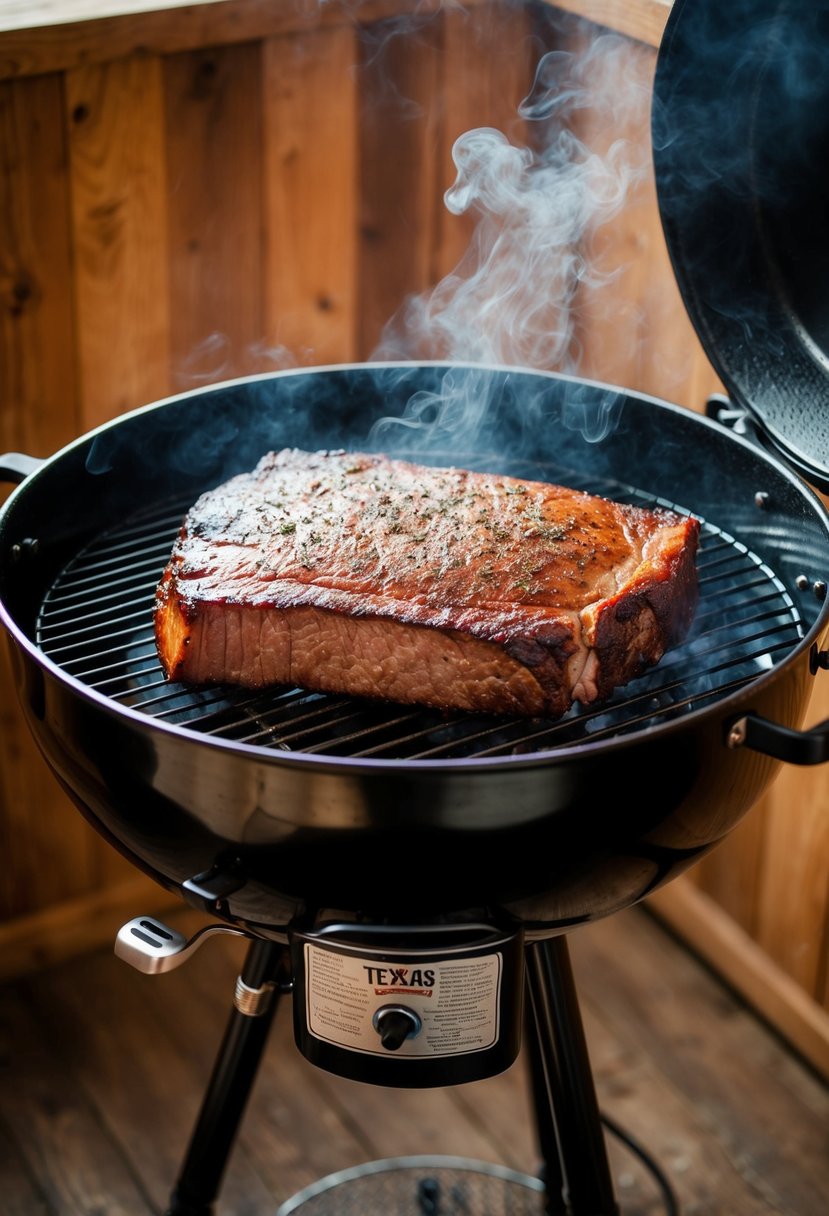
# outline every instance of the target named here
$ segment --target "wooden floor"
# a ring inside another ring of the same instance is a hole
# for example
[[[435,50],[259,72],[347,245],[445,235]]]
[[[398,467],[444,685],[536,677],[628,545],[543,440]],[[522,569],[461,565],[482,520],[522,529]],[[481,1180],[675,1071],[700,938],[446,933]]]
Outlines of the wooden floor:
[[[241,942],[218,937],[174,973],[144,977],[105,951],[0,988],[0,1216],[141,1216],[163,1212],[226,1021],[244,948]],[[825,1216],[829,1209],[829,1093],[826,1086],[644,911],[635,908],[572,934],[569,940],[599,1101],[603,1112],[640,1142],[668,1174],[685,1216]],[[293,1045],[289,998],[283,998],[217,1207],[219,1216],[274,1216],[279,1204],[316,1179],[361,1162],[411,1155],[454,1155],[503,1164],[533,1175],[538,1168],[523,1059],[498,1078],[445,1090],[397,1090],[345,1081],[310,1066]],[[657,1186],[630,1151],[608,1132],[610,1158],[622,1216],[656,1216],[666,1210]],[[187,931],[202,921],[187,914],[176,922]],[[396,1216],[387,1210],[365,1216]]]

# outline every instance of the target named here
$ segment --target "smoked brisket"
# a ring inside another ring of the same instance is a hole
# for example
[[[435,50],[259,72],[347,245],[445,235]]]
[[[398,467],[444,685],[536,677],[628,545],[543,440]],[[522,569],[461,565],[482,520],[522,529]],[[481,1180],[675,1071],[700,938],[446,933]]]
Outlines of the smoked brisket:
[[[622,504],[556,485],[451,467],[432,467],[362,453],[287,449],[265,455],[252,472],[237,476],[199,497],[184,521],[156,593],[155,626],[158,652],[168,678],[191,684],[223,682],[254,688],[284,685],[435,707],[511,715],[559,717],[576,701],[590,705],[652,666],[690,630],[697,602],[696,554],[699,526],[694,517]]]

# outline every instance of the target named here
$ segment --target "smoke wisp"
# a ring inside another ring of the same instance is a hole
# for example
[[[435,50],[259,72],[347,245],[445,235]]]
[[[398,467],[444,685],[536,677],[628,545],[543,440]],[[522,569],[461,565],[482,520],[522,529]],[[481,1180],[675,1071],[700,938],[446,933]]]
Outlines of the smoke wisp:
[[[427,346],[434,356],[574,371],[573,336],[575,299],[579,288],[596,289],[615,272],[599,269],[587,256],[591,233],[618,214],[646,166],[637,163],[629,141],[615,139],[603,156],[587,146],[568,123],[576,112],[589,109],[600,123],[624,94],[618,88],[631,53],[622,40],[609,35],[601,38],[582,56],[550,51],[539,63],[532,90],[518,108],[526,122],[540,126],[541,146],[515,146],[498,129],[478,128],[458,138],[452,153],[458,176],[443,200],[452,214],[474,213],[476,225],[471,245],[460,264],[428,294],[408,300],[402,313],[390,322],[377,353],[402,353]]]
[[[578,373],[580,358],[577,328],[580,309],[620,272],[618,266],[600,264],[592,248],[595,235],[624,208],[633,187],[640,183],[651,165],[640,144],[625,138],[624,131],[640,126],[650,103],[650,86],[625,39],[607,33],[575,51],[552,50],[540,59],[530,91],[517,108],[529,138],[521,146],[493,127],[471,129],[456,140],[452,153],[457,177],[443,198],[452,215],[470,214],[474,221],[472,239],[460,262],[431,290],[408,298],[387,324],[373,356],[377,360],[432,359]],[[481,400],[463,402],[454,388],[438,411],[443,433],[450,429],[453,414],[457,432],[474,431]],[[437,417],[433,402],[427,411],[420,396],[412,401],[404,421],[408,426]],[[592,147],[578,130],[587,127],[606,146]],[[598,411],[605,429],[609,415],[605,402]]]

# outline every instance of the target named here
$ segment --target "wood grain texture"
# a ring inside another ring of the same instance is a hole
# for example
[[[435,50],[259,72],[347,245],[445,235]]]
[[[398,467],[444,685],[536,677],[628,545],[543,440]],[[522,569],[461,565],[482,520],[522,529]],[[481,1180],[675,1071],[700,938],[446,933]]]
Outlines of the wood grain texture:
[[[647,907],[685,942],[763,1017],[825,1078],[829,1081],[829,1012],[812,999],[806,987],[791,976],[721,905],[708,895],[686,874],[647,899]]]
[[[91,0],[87,15],[74,20],[70,2],[61,14],[60,0],[56,0],[54,20],[27,20],[30,6],[17,0],[0,0],[0,79],[63,71],[138,54],[166,55],[183,51],[263,39],[281,33],[300,33],[338,25],[367,24],[406,13],[424,14],[441,10],[445,0],[339,0],[331,4],[298,4],[291,0],[210,0],[204,3],[166,4],[161,0],[141,6],[123,6],[119,12],[117,1],[109,6]],[[464,10],[473,11],[488,0],[464,0]],[[645,14],[655,0],[635,0]]]
[[[214,21],[219,29],[255,19],[259,6],[251,0],[238,0],[232,5],[223,0],[203,0],[199,3],[191,3],[186,0],[0,0],[0,33],[52,30],[61,26],[71,27],[73,36],[78,39],[84,29],[104,21],[112,27],[125,19],[150,18],[156,21],[160,30],[170,31],[175,28],[177,15],[187,17],[200,9],[203,22]],[[576,13],[604,26],[618,30],[630,37],[657,45],[673,0],[544,0],[556,8]],[[377,0],[360,6],[360,13],[368,20],[376,19],[381,5]],[[293,20],[307,19],[313,12],[294,5]],[[404,4],[386,5],[386,16],[408,7]],[[279,6],[289,11],[279,14],[289,21],[290,6]],[[472,7],[476,0],[466,0],[466,8]],[[355,8],[344,5],[344,10],[353,13]],[[426,6],[421,3],[417,7],[422,13]],[[68,38],[65,45],[72,45]]]
[[[553,7],[575,14],[592,22],[654,47],[659,45],[674,0],[552,0]]]
[[[531,145],[531,131],[518,109],[531,90],[537,64],[554,40],[545,9],[538,10],[538,20],[531,11],[506,4],[493,4],[479,14],[449,8],[445,15],[444,115],[441,136],[441,175],[438,185],[441,195],[457,181],[457,167],[451,155],[458,138],[475,129],[492,128],[502,133],[510,143],[521,149]],[[434,277],[451,272],[467,250],[474,230],[474,216],[452,214],[441,204]]]
[[[170,350],[172,385],[175,390],[188,390],[209,382],[264,370],[259,353],[264,337],[263,199],[261,46],[256,43],[177,54],[164,60],[165,134],[169,250]]]
[[[300,34],[268,39],[264,47],[263,153],[265,204],[265,309],[267,338],[275,363],[316,364],[354,359],[355,345],[358,118],[357,92],[354,69],[357,59],[354,29],[348,26],[318,31],[314,36]]]
[[[170,388],[170,330],[162,76],[160,60],[154,57],[116,61],[108,65],[71,71],[66,78],[77,312],[77,335],[84,430],[104,422],[118,414],[164,396]]]
[[[754,929],[755,940],[803,989],[821,1000],[826,982],[829,957],[829,883],[826,864],[829,848],[829,780],[825,768],[787,775],[782,790],[774,786],[767,800],[763,836],[763,863],[757,896],[758,906]],[[811,725],[829,719],[829,680],[818,680],[807,722]]]
[[[457,142],[472,132],[489,129],[498,132],[520,157],[531,152],[532,134],[518,109],[531,89],[536,66],[553,37],[540,16],[537,22],[531,12],[495,4],[479,15],[450,9],[445,16],[444,116],[441,129],[440,198],[455,186],[466,189],[468,181],[458,163],[460,149]],[[486,263],[492,260],[492,237],[480,187],[475,198],[460,212],[456,201],[452,210],[442,202],[438,212],[432,281],[443,283],[438,307],[447,313],[459,294],[459,287],[476,277],[486,281]],[[515,342],[512,358],[517,363],[527,362],[520,341]]]
[[[54,1068],[54,1060],[43,1050],[42,1027],[30,1007],[19,1003],[4,1010],[4,1039],[13,1046],[17,1065],[31,1080],[25,1091],[4,1087],[0,1103],[0,1117],[7,1128],[25,1126],[38,1148],[29,1163],[30,1174],[37,1179],[37,1206],[32,1211],[87,1213],[105,1210],[118,1216],[140,1210],[145,1202],[144,1188],[137,1175],[126,1170],[117,1153],[104,1158],[95,1149],[101,1135],[100,1118],[78,1080]]]
[[[691,871],[690,880],[768,953],[769,959],[796,982],[822,1009],[829,1009],[826,990],[827,962],[829,958],[829,849],[825,808],[829,805],[829,775],[825,766],[803,767],[784,765],[767,791],[734,831]],[[812,725],[829,718],[829,682],[818,671],[803,726]],[[738,954],[732,961],[736,973],[742,966]],[[728,940],[735,945],[740,939],[736,936]]]
[[[573,113],[569,126],[581,144],[580,156],[589,188],[591,158],[597,158],[603,172],[592,171],[597,183],[591,191],[585,186],[586,206],[593,205],[593,219],[587,224],[583,246],[584,270],[573,305],[575,341],[572,361],[579,374],[613,385],[622,385],[702,412],[707,396],[722,388],[695,335],[671,269],[657,202],[650,143],[650,105],[656,56],[652,48],[612,34],[597,40],[582,20],[561,22],[561,50],[572,57],[576,78],[597,81],[594,103]]]
[[[85,21],[158,11],[167,11],[189,6],[193,0],[0,0],[0,29],[25,29],[69,23],[80,23]],[[222,0],[200,0],[201,4],[217,3]]]
[[[264,39],[275,34],[313,31],[321,27],[354,23],[354,5],[347,2],[330,5],[297,4],[290,0],[214,0],[210,3],[164,5],[164,1],[144,6],[146,11],[119,12],[103,10],[87,19],[48,22],[30,26],[11,19],[4,30],[0,26],[0,78],[61,71],[139,54],[166,55],[188,50]],[[360,21],[369,21],[413,7],[421,8],[421,0],[365,0],[357,5]],[[425,7],[440,7],[441,0],[425,0]]]
[[[73,322],[72,251],[67,220],[70,204],[66,162],[62,84],[60,76],[47,76],[17,84],[0,84],[0,269],[0,401],[15,405],[0,412],[0,446],[5,450],[19,450],[43,458],[75,436],[79,423]]]
[[[578,935],[573,940],[574,973],[590,1010],[613,1022],[619,1046],[655,1063],[661,1076],[691,1110],[702,1137],[696,1144],[716,1172],[728,1161],[727,1171],[752,1180],[751,1195],[741,1198],[733,1188],[734,1176],[721,1178],[706,1197],[705,1161],[686,1160],[682,1175],[696,1197],[686,1199],[681,1210],[731,1214],[747,1203],[747,1210],[818,1216],[825,1201],[825,1183],[820,1174],[828,1160],[827,1119],[822,1109],[829,1093],[819,1078],[813,1077],[805,1107],[796,1096],[798,1065],[792,1057],[776,1069],[775,1038],[767,1036],[739,1002],[715,983],[701,985],[692,960],[686,957],[676,970],[672,964],[671,940],[649,927],[636,945],[630,934],[638,910],[607,919],[599,933]],[[666,1163],[685,1155],[672,1130],[661,1101],[649,1109],[654,1135],[640,1132]],[[764,1093],[764,1083],[775,1072],[780,1085],[773,1107]],[[825,1164],[812,1172],[799,1153],[815,1153]],[[769,1168],[773,1161],[783,1162],[792,1153],[781,1174],[772,1177]],[[680,1025],[680,1009],[695,1009],[689,1024]],[[600,1096],[605,1090],[601,1065],[595,1060]],[[612,992],[612,1012],[603,996]],[[713,1052],[717,1057],[716,1067],[708,1071]],[[632,1093],[637,1091],[637,1081],[631,1077]]]
[[[69,226],[70,202],[64,122],[63,85],[58,75],[0,84],[0,448],[45,458],[71,440],[83,426],[77,387],[78,362],[74,329],[73,255]],[[45,768],[13,694],[15,683],[5,643],[0,652],[0,683],[5,693],[0,702],[0,854],[5,859],[0,878],[0,919],[26,914],[50,902],[71,898],[99,880],[100,846]]]
[[[410,294],[420,292],[432,284],[438,190],[437,136],[446,104],[443,74],[443,14],[424,16],[411,31],[403,18],[373,23],[360,29],[358,74],[360,134],[358,242],[357,246],[360,305],[356,316],[358,352],[361,358],[373,358],[385,326]]]
[[[121,925],[141,914],[158,915],[180,910],[182,902],[118,857],[120,875],[110,873],[106,884],[100,881],[97,888],[71,898],[65,897],[28,915],[18,915],[0,925],[0,982],[60,964],[73,957],[111,946]],[[89,851],[101,842],[87,827]],[[76,816],[75,808],[68,806],[66,816]],[[63,830],[53,830],[52,835],[63,839]],[[112,857],[118,856],[109,847],[106,852]],[[65,877],[66,866],[56,875]]]

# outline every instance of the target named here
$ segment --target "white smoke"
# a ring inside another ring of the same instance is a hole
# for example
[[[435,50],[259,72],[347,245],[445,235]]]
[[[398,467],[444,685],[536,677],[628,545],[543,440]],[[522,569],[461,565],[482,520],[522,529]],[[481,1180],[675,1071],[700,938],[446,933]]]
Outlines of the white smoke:
[[[500,131],[487,126],[472,130],[457,139],[452,153],[458,176],[443,200],[452,214],[470,213],[476,220],[472,240],[459,264],[430,291],[410,297],[386,326],[374,355],[375,359],[434,358],[577,372],[579,357],[575,331],[580,307],[619,272],[620,266],[599,265],[591,248],[594,235],[625,207],[632,187],[642,181],[649,167],[649,144],[623,137],[631,129],[639,131],[650,100],[650,82],[641,71],[644,61],[625,39],[609,34],[600,36],[579,52],[551,51],[540,59],[531,91],[517,109],[534,137],[525,147],[514,144]],[[580,121],[598,134],[605,147],[592,147],[576,132]]]

